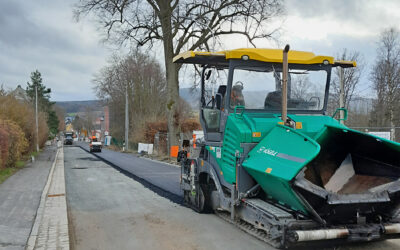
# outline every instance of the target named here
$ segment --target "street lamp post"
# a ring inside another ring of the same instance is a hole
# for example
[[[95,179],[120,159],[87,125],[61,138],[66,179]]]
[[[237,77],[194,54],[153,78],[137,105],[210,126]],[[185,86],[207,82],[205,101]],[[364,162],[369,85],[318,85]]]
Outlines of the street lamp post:
[[[37,85],[35,85],[35,115],[36,131],[36,151],[39,152],[39,140],[38,123],[38,96]]]
[[[104,126],[104,120],[105,122],[104,116],[101,116],[100,119],[100,126],[101,134],[100,138],[101,136],[101,141],[105,142],[104,141],[104,129],[105,131]]]
[[[126,84],[125,99],[125,151],[128,151],[129,143],[128,139],[129,129],[129,122],[128,105],[128,84]]]

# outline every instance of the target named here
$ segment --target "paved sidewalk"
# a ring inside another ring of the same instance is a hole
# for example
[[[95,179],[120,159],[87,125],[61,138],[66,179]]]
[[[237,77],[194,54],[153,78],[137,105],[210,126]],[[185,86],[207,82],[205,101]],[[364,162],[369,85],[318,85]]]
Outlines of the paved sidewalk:
[[[50,173],[48,181],[43,191],[41,202],[38,211],[38,215],[32,230],[26,250],[36,249],[38,250],[47,249],[69,249],[69,245],[68,222],[66,201],[65,192],[64,161],[64,157],[63,148],[60,148],[57,154],[55,163]]]
[[[46,147],[38,157],[34,163],[27,164],[26,167],[20,170],[0,185],[0,249],[8,249],[12,250],[17,249],[24,249],[31,231],[39,204],[40,198],[51,168],[54,158],[56,150],[55,146]]]

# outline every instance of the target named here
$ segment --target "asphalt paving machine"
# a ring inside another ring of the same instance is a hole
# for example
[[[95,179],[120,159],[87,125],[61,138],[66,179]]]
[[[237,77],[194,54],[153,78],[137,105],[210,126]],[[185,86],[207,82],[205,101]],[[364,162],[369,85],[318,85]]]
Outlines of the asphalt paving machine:
[[[214,212],[247,232],[276,247],[281,248],[305,244],[315,244],[373,241],[400,237],[400,144],[395,142],[348,128],[339,121],[347,119],[347,111],[341,107],[331,116],[326,116],[332,68],[337,67],[347,68],[357,66],[355,61],[338,61],[329,56],[320,56],[310,52],[291,51],[287,45],[284,50],[270,49],[239,49],[217,52],[186,52],[174,57],[174,63],[193,64],[202,67],[201,76],[200,119],[204,132],[204,140],[195,142],[197,147],[191,148],[190,157],[182,161],[181,182],[185,203],[198,212]]]

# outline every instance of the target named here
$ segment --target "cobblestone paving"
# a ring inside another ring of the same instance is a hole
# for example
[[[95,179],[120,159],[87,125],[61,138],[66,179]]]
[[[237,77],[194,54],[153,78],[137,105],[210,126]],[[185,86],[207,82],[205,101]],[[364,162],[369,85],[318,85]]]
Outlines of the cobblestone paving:
[[[55,165],[50,177],[48,190],[44,200],[43,209],[42,214],[34,247],[34,249],[40,250],[45,249],[69,249],[69,244],[68,223],[65,190],[64,163],[64,158],[63,149],[61,148],[58,153]]]

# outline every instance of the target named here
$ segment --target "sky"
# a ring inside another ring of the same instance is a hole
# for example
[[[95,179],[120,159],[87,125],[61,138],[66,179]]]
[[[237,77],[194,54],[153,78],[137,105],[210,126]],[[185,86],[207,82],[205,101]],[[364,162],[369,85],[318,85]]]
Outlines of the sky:
[[[42,73],[43,83],[52,89],[52,101],[88,100],[96,98],[92,81],[93,77],[107,63],[107,59],[114,53],[121,53],[120,49],[101,42],[102,30],[94,20],[94,18],[88,17],[78,22],[74,20],[72,11],[75,0],[37,0],[33,1],[19,0],[0,0],[0,82],[8,91],[20,85],[25,88],[31,72],[37,69]],[[372,95],[369,80],[370,71],[375,59],[377,44],[381,31],[390,27],[400,28],[400,0],[375,1],[371,0],[285,0],[286,13],[284,18],[276,21],[273,25],[281,27],[279,43],[272,41],[257,41],[257,47],[277,47],[289,43],[294,50],[312,51],[316,54],[336,56],[343,48],[360,51],[366,65],[358,93],[365,96]],[[243,39],[239,38],[235,39],[223,38],[220,40],[226,49],[247,47],[248,43]]]
[[[81,100],[95,99],[92,82],[93,75],[101,69],[106,63],[107,57],[113,52],[101,43],[101,34],[97,29],[94,20],[86,19],[78,23],[73,19],[72,6],[74,1],[54,0],[37,0],[33,1],[15,0],[0,0],[0,84],[3,84],[5,89],[13,89],[20,85],[25,88],[31,72],[37,69],[41,72],[44,84],[52,89],[51,100],[56,101]]]

